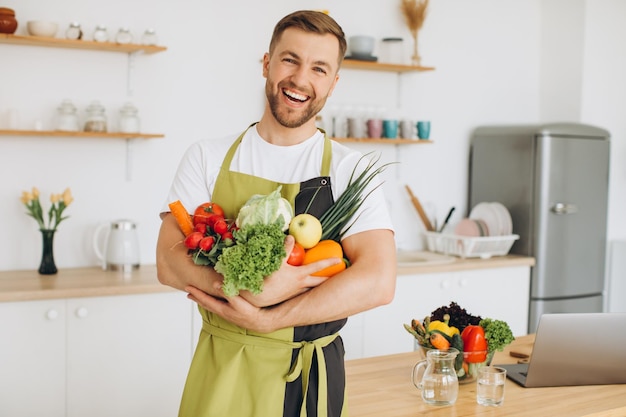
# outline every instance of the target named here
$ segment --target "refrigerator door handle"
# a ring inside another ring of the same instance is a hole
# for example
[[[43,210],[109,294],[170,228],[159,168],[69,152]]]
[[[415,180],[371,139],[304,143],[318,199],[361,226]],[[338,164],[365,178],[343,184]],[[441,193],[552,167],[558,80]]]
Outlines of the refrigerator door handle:
[[[575,204],[563,203],[556,203],[551,209],[551,211],[558,215],[573,214],[579,211]]]

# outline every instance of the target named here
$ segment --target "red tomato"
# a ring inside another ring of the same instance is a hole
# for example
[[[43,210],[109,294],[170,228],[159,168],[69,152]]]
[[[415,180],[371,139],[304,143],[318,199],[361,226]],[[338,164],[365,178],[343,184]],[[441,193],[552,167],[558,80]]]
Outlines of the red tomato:
[[[201,250],[206,252],[210,251],[213,246],[215,242],[215,241],[214,237],[210,236],[206,236],[208,237],[203,237],[200,241],[198,246]]]
[[[302,265],[304,259],[305,253],[303,246],[296,242],[287,260],[287,263],[291,265],[296,266]]]
[[[198,223],[208,223],[209,217],[213,215],[224,216],[224,212],[222,208],[218,205],[214,203],[210,202],[206,202],[197,207],[195,211],[194,210],[193,221],[194,225]]]
[[[200,241],[204,238],[203,234],[197,231],[191,233],[185,238],[184,243],[187,248],[192,249],[197,249]]]

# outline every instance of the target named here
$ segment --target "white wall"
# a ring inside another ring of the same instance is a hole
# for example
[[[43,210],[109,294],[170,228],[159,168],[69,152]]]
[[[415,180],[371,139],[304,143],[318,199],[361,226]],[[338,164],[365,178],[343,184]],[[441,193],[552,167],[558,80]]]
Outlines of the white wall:
[[[51,130],[56,107],[66,97],[83,109],[92,99],[100,99],[107,107],[111,128],[115,128],[117,109],[129,98],[139,107],[143,131],[165,133],[166,138],[133,142],[130,153],[124,140],[0,136],[0,270],[35,269],[39,264],[41,245],[36,225],[25,213],[19,199],[21,191],[37,186],[45,196],[71,186],[76,201],[65,212],[71,217],[60,226],[55,242],[55,255],[58,268],[97,264],[90,244],[93,231],[98,223],[126,217],[138,221],[143,263],[154,263],[155,244],[160,223],[158,214],[182,153],[193,141],[240,131],[261,116],[264,84],[259,59],[266,50],[274,23],[295,8],[326,8],[342,25],[347,35],[403,36],[409,54],[410,40],[395,1],[369,0],[358,2],[332,2],[317,0],[260,2],[249,0],[235,2],[142,0],[125,1],[61,0],[47,3],[33,0],[5,0],[2,6],[14,8],[20,24],[17,34],[24,34],[27,19],[48,19],[60,22],[60,37],[70,21],[80,21],[89,39],[95,24],[106,24],[112,35],[122,26],[128,26],[137,37],[148,27],[154,27],[168,51],[132,60],[132,96],[126,91],[128,57],[123,54],[0,45],[0,128],[4,127],[6,110],[18,109],[23,129],[31,129],[38,119]],[[626,157],[624,109],[626,93],[624,45],[626,30],[619,20],[626,6],[621,0],[576,1],[577,18],[585,23],[571,56],[582,55],[582,67],[573,69],[583,81],[567,94],[551,99],[549,108],[545,109],[545,49],[542,45],[546,17],[572,31],[572,20],[563,21],[545,5],[560,0],[479,0],[469,3],[459,0],[431,1],[430,11],[420,37],[420,50],[424,65],[437,67],[434,72],[402,75],[345,70],[330,105],[383,105],[390,109],[401,103],[406,116],[431,120],[433,145],[377,148],[386,160],[399,160],[402,164],[386,173],[389,197],[401,247],[421,247],[419,220],[402,186],[407,183],[440,222],[450,206],[457,206],[457,217],[465,213],[469,135],[476,125],[496,123],[534,123],[548,121],[562,109],[580,108],[580,121],[605,127],[613,134],[609,238],[618,239],[626,236],[625,197],[626,173],[621,162]],[[131,172],[130,180],[126,179],[127,161]]]

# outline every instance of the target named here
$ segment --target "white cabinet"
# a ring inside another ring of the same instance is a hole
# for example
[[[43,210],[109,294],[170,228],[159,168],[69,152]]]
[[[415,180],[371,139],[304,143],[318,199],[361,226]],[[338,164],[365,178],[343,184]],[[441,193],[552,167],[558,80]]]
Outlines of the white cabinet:
[[[412,351],[414,347],[414,339],[403,327],[404,322],[408,324],[412,318],[420,320],[437,308],[455,302],[472,314],[506,321],[515,335],[527,335],[529,299],[530,267],[525,266],[407,275],[399,275],[397,279],[396,294],[394,300],[389,304],[354,316],[348,319],[348,323],[341,333],[346,349],[346,359],[384,355]]]
[[[0,415],[16,417],[26,416],[68,417],[165,416],[176,416],[193,349],[191,314],[195,306],[181,292],[165,293],[0,303]]]
[[[65,383],[64,378],[66,365],[65,360],[65,301],[61,300],[0,303],[0,416],[40,416],[59,417],[65,415]]]

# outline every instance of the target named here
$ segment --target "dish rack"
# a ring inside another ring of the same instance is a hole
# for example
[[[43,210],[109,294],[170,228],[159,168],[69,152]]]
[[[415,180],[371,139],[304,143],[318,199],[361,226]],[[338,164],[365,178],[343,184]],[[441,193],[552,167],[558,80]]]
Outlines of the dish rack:
[[[515,234],[502,236],[476,237],[472,237],[449,234],[443,234],[435,232],[424,232],[426,237],[428,250],[432,252],[441,253],[448,255],[458,256],[462,258],[481,258],[486,259],[495,256],[500,256],[508,254],[513,244],[520,236]]]

